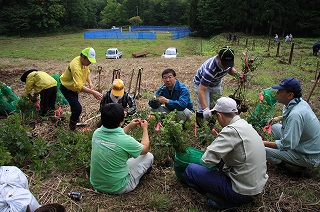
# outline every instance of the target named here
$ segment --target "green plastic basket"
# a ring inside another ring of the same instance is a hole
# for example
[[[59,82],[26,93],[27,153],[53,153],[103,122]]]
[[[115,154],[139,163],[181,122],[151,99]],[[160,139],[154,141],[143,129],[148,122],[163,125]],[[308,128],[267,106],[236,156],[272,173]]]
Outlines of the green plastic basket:
[[[189,147],[186,152],[176,152],[174,160],[174,170],[177,178],[180,180],[184,181],[184,174],[185,170],[190,163],[194,163],[203,165],[209,168],[213,167],[214,166],[210,166],[210,167],[203,164],[201,159],[204,153],[204,151],[191,147]]]

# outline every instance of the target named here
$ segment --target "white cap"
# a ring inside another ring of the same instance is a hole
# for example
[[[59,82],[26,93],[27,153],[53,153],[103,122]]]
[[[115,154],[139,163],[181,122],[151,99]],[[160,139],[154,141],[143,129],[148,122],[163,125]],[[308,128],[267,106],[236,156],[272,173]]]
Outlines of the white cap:
[[[237,105],[236,101],[233,99],[229,97],[222,97],[218,99],[215,106],[214,107],[211,111],[214,112],[229,113],[236,113],[238,112]]]

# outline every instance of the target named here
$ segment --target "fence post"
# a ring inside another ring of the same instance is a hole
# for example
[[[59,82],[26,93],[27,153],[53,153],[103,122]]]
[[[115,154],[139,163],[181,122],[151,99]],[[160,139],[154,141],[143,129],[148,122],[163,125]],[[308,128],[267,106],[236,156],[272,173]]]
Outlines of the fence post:
[[[133,67],[131,77],[129,85],[128,93],[130,93],[132,81],[134,74],[134,69]]]
[[[293,52],[294,46],[294,42],[292,42],[290,54],[289,59],[289,64],[291,64],[292,60]]]
[[[101,93],[102,92],[101,85],[101,78],[102,66],[98,66],[98,75],[99,73],[98,78],[98,89],[97,90]]]
[[[268,46],[268,50],[267,50],[269,53],[271,41],[271,38],[269,38]]]
[[[278,42],[277,49],[276,57],[280,56],[279,55],[280,43],[281,42]]]

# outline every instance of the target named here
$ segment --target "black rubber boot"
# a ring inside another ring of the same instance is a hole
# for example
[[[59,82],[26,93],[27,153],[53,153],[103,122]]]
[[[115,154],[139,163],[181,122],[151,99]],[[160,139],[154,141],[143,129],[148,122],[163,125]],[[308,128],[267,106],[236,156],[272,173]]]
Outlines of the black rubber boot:
[[[204,119],[203,117],[203,113],[196,112],[196,122],[198,126],[199,127],[203,127],[203,123]]]
[[[76,126],[77,122],[75,121],[70,120],[69,124],[69,128],[71,131],[75,131],[76,130]]]

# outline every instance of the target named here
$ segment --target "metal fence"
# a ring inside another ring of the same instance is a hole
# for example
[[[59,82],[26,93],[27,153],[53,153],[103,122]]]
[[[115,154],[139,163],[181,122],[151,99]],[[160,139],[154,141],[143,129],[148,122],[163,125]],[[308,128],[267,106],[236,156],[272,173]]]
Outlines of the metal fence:
[[[124,32],[123,33],[121,29],[109,29],[93,31],[89,31],[84,33],[84,38],[87,39],[142,39],[155,40],[156,38],[156,31],[159,31],[172,32],[172,40],[173,40],[185,37],[192,33],[188,28],[179,27],[163,26],[130,26],[129,28],[129,32]]]
[[[85,32],[84,34],[84,38],[87,39],[142,39],[155,40],[156,38],[156,33],[154,32],[122,32],[114,30],[107,30],[105,31],[95,31]]]

